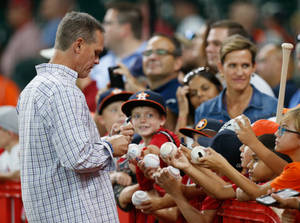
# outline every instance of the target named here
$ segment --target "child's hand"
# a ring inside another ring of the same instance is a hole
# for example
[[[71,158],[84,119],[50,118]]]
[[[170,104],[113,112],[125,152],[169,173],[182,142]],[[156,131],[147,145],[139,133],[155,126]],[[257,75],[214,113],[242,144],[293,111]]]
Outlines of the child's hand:
[[[213,170],[218,172],[223,169],[226,164],[228,164],[227,160],[220,154],[215,151],[211,148],[205,148],[206,155],[204,157],[198,158],[198,160],[201,166],[204,167],[209,168]]]
[[[132,140],[134,134],[134,130],[133,126],[131,122],[128,123],[124,125],[124,124],[120,126],[120,131],[119,133],[120,135],[129,136],[132,142]]]
[[[240,201],[248,201],[252,199],[242,190],[242,189],[238,187],[236,191],[236,198]]]
[[[180,149],[187,158],[189,160],[191,160],[191,150],[185,146],[181,144],[180,147]]]
[[[281,217],[281,221],[285,223],[293,223],[297,221],[295,221],[296,219],[296,213],[298,212],[297,210],[289,209],[285,209],[282,214]]]
[[[142,158],[148,154],[155,154],[159,156],[160,152],[158,147],[154,145],[149,145],[142,151],[141,156]]]
[[[159,174],[155,178],[156,183],[164,189],[166,190],[166,192],[173,196],[175,196],[180,193],[181,193],[181,182],[171,175],[167,169],[162,169]]]
[[[187,95],[189,91],[189,87],[187,86],[180,86],[177,88],[176,95],[178,103],[179,110],[181,115],[188,115],[189,111],[189,106],[188,102]]]
[[[237,119],[236,120],[240,128],[240,129],[236,131],[236,133],[240,141],[244,144],[250,147],[249,144],[254,141],[257,140],[256,136],[251,127],[251,124],[249,120],[245,115],[241,115],[243,122],[241,120]]]
[[[138,162],[138,166],[143,173],[146,178],[154,180],[152,179],[154,179],[152,175],[157,171],[159,171],[160,168],[146,167],[145,168],[145,164],[143,160],[141,160]]]
[[[155,194],[148,193],[149,200],[142,202],[141,205],[137,206],[136,205],[136,209],[138,209],[142,210],[143,213],[150,214],[154,211],[160,209],[160,197],[157,195],[153,195]]]
[[[273,194],[270,195],[277,201],[276,207],[282,208],[286,208],[299,209],[300,203],[300,198],[298,197],[292,197],[282,198],[278,195],[273,193]]]
[[[191,164],[188,159],[184,154],[184,153],[181,148],[182,148],[182,145],[178,151],[174,154],[173,154],[169,157],[165,159],[167,159],[167,163],[172,166],[183,170],[190,167],[191,165]]]

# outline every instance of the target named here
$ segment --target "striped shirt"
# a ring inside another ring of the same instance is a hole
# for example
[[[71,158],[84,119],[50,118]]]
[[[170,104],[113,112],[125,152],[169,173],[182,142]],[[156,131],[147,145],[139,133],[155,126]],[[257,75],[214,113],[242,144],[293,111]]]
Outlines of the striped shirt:
[[[37,75],[26,87],[21,94],[18,103],[17,109],[19,116],[20,155],[21,173],[22,195],[26,216],[30,222],[60,222],[119,222],[114,197],[109,177],[109,171],[114,170],[115,166],[113,160],[111,144],[101,140],[95,125],[91,117],[83,94],[76,85],[77,73],[63,65],[51,64],[36,65]]]

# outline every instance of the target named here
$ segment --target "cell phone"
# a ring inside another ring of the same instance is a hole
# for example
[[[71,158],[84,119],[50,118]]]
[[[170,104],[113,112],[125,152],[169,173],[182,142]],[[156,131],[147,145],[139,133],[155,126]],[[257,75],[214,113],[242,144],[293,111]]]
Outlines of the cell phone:
[[[269,206],[272,205],[274,205],[278,202],[270,195],[266,195],[256,198],[256,201],[261,204]],[[299,192],[292,189],[285,189],[275,192],[273,192],[283,198],[298,196],[299,194]]]
[[[120,67],[118,66],[111,66],[113,67],[108,67],[108,71],[110,80],[110,86],[111,88],[115,88],[124,89],[124,85],[123,76],[119,74],[115,74],[114,71],[116,69]]]

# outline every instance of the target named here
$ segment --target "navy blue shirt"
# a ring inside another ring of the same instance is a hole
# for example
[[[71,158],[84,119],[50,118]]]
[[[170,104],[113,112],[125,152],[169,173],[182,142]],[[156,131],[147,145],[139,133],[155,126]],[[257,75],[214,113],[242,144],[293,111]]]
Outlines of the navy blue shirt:
[[[294,80],[289,79],[291,80],[287,80],[286,85],[284,101],[284,107],[286,108],[288,107],[293,96],[296,92],[298,89],[298,88],[294,81]],[[279,95],[280,85],[278,85],[272,89],[276,97],[278,98]]]
[[[277,99],[276,99],[261,92],[251,85],[253,89],[252,97],[249,104],[242,114],[246,115],[250,119],[252,123],[260,119],[266,119],[276,115],[277,103]],[[201,119],[206,118],[211,118],[219,120],[223,120],[225,123],[231,119],[227,111],[226,105],[223,102],[224,95],[226,91],[226,87],[218,96],[201,104],[196,110],[195,115],[195,123],[198,123]]]
[[[165,100],[166,106],[168,108],[174,113],[177,115],[178,115],[178,105],[176,95],[177,88],[181,85],[180,84],[177,79],[176,77],[175,79],[173,79],[167,83],[160,87],[155,89],[150,89],[153,90],[155,92],[160,93],[164,100]]]

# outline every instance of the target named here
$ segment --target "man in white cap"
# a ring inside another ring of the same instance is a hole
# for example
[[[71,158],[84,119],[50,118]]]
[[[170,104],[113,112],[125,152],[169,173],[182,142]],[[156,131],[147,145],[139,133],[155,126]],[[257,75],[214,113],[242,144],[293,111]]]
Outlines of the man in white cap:
[[[18,120],[16,111],[15,107],[11,106],[0,106],[0,148],[4,148],[5,150],[0,156],[0,180],[19,180],[20,175],[19,154],[19,145],[18,124]]]

